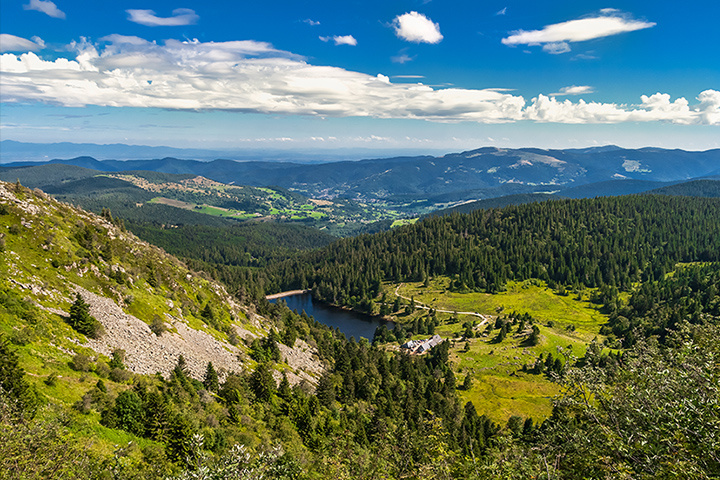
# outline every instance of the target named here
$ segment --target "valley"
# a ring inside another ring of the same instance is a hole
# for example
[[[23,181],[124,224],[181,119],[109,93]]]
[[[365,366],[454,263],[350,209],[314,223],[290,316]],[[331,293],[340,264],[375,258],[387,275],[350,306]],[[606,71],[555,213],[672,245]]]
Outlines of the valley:
[[[449,354],[459,384],[469,375],[472,388],[459,390],[461,398],[474,404],[479,411],[486,412],[494,422],[506,423],[511,416],[533,417],[537,422],[549,416],[552,408],[552,399],[561,391],[550,374],[531,372],[535,363],[548,357],[559,358],[563,364],[568,358],[582,355],[589,344],[594,342],[607,353],[607,338],[599,332],[609,317],[600,311],[601,306],[587,301],[592,291],[582,291],[560,294],[538,281],[508,282],[505,291],[494,294],[452,292],[450,278],[438,277],[425,284],[419,282],[387,286],[386,291],[395,292],[404,306],[414,303],[413,312],[404,311],[389,317],[403,328],[416,329],[413,325],[422,319],[428,321],[430,310],[439,323],[432,331],[451,343]],[[499,327],[495,323],[506,316],[513,318],[526,315],[533,319],[525,321],[512,320],[506,337],[498,342]],[[539,327],[537,344],[529,344],[528,339],[534,325]],[[407,335],[406,339],[424,338],[428,335]]]
[[[346,468],[403,472],[408,458],[415,469],[433,465],[437,457],[415,451],[418,445],[451,449],[498,471],[508,471],[496,457],[520,448],[538,473],[545,467],[535,448],[559,456],[555,446],[569,442],[558,408],[574,408],[576,422],[588,407],[576,395],[588,389],[618,399],[618,384],[583,376],[594,370],[625,373],[650,337],[659,339],[670,353],[674,334],[706,345],[718,317],[719,205],[716,199],[653,195],[579,200],[564,199],[492,206],[462,214],[388,218],[381,232],[337,239],[297,218],[299,210],[325,221],[370,222],[370,217],[350,217],[354,201],[310,199],[278,187],[231,186],[192,175],[139,172],[101,173],[48,165],[10,171],[39,179],[48,171],[54,184],[43,185],[57,198],[91,206],[101,215],[90,214],[16,182],[0,184],[0,271],[0,344],[16,383],[11,384],[27,409],[55,422],[45,405],[60,409],[74,420],[54,427],[75,436],[70,448],[87,452],[75,469],[119,458],[112,445],[126,445],[125,470],[151,478],[191,472],[187,451],[204,457],[203,462],[230,461],[228,444],[245,445],[258,455],[273,441],[286,453],[249,460],[257,469],[282,464],[326,478]],[[371,340],[350,340],[300,311],[266,301],[268,293],[308,290],[317,300],[394,322],[394,328],[379,327]],[[97,334],[73,327],[80,297],[100,326]],[[403,354],[400,344],[439,335],[444,341],[422,355]],[[453,466],[471,479],[477,462],[455,458]],[[9,428],[2,442],[36,452]],[[425,436],[419,426],[433,424],[445,440]],[[265,222],[232,218],[261,210]],[[58,444],[48,435],[44,454],[53,455]],[[332,463],[341,444],[346,452],[341,463]],[[550,434],[563,441],[544,444]],[[209,443],[197,447],[194,437]],[[366,464],[368,451],[376,464]]]

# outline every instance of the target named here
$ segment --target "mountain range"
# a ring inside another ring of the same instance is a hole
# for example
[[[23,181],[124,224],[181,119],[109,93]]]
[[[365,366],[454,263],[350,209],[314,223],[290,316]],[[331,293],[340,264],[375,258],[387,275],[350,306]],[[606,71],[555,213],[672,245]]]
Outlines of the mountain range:
[[[652,148],[634,149],[606,146],[585,149],[545,150],[532,148],[508,149],[489,147],[441,156],[414,156],[308,164],[290,162],[215,160],[211,161],[183,160],[171,157],[146,160],[99,160],[88,156],[40,163],[18,162],[5,164],[4,169],[57,163],[82,167],[104,172],[142,170],[167,173],[199,175],[222,183],[255,186],[274,185],[300,192],[312,198],[353,198],[365,201],[384,201],[397,204],[412,203],[435,206],[526,193],[553,193],[573,198],[638,193],[694,179],[720,175],[720,149],[699,152]]]

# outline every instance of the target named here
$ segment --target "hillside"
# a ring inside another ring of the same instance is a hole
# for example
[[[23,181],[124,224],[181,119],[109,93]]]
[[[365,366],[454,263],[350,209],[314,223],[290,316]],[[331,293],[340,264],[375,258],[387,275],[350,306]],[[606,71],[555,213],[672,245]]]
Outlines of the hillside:
[[[345,240],[268,269],[278,282],[313,273],[313,255],[323,256],[327,275],[315,291],[345,296],[347,287],[380,293],[368,306],[391,310],[401,323],[393,332],[378,330],[376,344],[352,341],[277,303],[240,304],[219,285],[188,269],[183,263],[126,232],[108,211],[98,217],[16,184],[0,183],[0,473],[22,478],[154,479],[225,478],[322,479],[337,478],[422,478],[538,478],[550,471],[556,478],[606,478],[605,473],[623,470],[633,478],[678,477],[696,471],[692,478],[709,478],[720,470],[713,443],[719,426],[717,365],[718,263],[677,266],[677,261],[717,260],[717,201],[652,196],[539,203],[424,220],[391,232]],[[490,295],[473,269],[494,250],[501,253],[494,284],[500,292]],[[446,339],[424,355],[402,354],[397,345],[411,336],[419,339],[433,331]],[[402,280],[423,271],[434,275],[401,284],[378,281],[383,270]],[[559,278],[592,272],[567,290]],[[364,306],[367,298],[349,291],[348,305]],[[457,252],[472,269],[453,273]],[[535,252],[551,255],[519,263],[517,257]],[[446,262],[440,275],[440,264],[422,264],[436,257]],[[600,400],[596,406],[586,401],[588,392]],[[642,395],[635,394],[637,385],[649,385]],[[523,263],[531,270],[512,272]],[[659,341],[645,338],[659,332]]]
[[[51,358],[66,357],[73,352],[88,352],[109,357],[115,349],[124,349],[127,368],[132,373],[169,375],[182,354],[185,358],[190,375],[201,380],[208,362],[212,361],[224,374],[247,369],[252,362],[242,341],[264,336],[270,324],[254,312],[254,308],[240,304],[220,285],[187,268],[184,264],[157,248],[140,240],[116,224],[110,216],[100,217],[74,208],[54,200],[43,193],[0,182],[0,196],[3,261],[0,266],[5,294],[25,299],[38,306],[39,324],[33,327],[6,316],[1,331],[12,338],[20,337],[37,338]],[[73,302],[78,294],[89,304],[89,312],[103,325],[105,333],[97,338],[85,338],[66,324]],[[301,378],[288,371],[295,383]]]
[[[720,180],[704,179],[696,180],[659,188],[648,191],[648,194],[668,195],[675,196],[704,197],[720,197]]]
[[[449,215],[453,213],[469,213],[477,210],[493,208],[500,208],[512,205],[520,205],[524,204],[544,201],[552,199],[559,199],[564,198],[550,194],[536,193],[534,194],[522,194],[510,195],[482,200],[468,202],[445,209],[442,209],[432,212],[431,215]]]
[[[246,220],[269,221],[296,224],[323,230],[331,235],[343,236],[370,228],[374,223],[401,218],[401,212],[347,199],[323,200],[310,198],[277,186],[252,186],[220,183],[191,173],[164,173],[146,170],[133,170],[108,173],[100,172],[105,163],[86,158],[76,160],[81,166],[68,165],[61,163],[0,169],[0,180],[13,181],[19,180],[23,185],[40,189],[63,201],[69,202],[98,213],[107,208],[124,219],[139,222],[152,222],[157,224],[227,226]],[[191,168],[169,168],[174,171],[191,171]],[[122,167],[139,162],[119,162]],[[165,167],[173,163],[164,162]]]
[[[312,198],[331,199],[342,197],[356,198],[365,201],[387,201],[398,207],[403,205],[413,211],[408,203],[419,202],[414,211],[424,213],[421,208],[428,199],[448,195],[456,202],[523,193],[556,191],[588,184],[618,180],[628,180],[648,182],[676,182],[713,174],[720,164],[720,149],[701,152],[655,149],[594,148],[577,150],[505,149],[488,147],[444,156],[417,156],[312,164],[216,160],[209,162],[190,161],[166,158],[156,160],[100,161],[85,157],[53,162],[113,172],[124,170],[149,170],[170,173],[193,173],[220,182],[256,186],[275,185],[300,192]],[[637,193],[637,187],[627,188],[629,184],[618,184],[619,190],[605,189],[603,195]],[[594,196],[598,194],[586,193],[580,196]]]

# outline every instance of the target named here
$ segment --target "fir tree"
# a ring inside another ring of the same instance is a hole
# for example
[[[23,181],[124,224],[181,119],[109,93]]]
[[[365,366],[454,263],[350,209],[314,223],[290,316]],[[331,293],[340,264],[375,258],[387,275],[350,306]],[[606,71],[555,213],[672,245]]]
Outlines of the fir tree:
[[[71,305],[69,323],[75,330],[83,334],[92,338],[99,338],[104,333],[104,329],[100,323],[89,313],[89,304],[85,302],[81,295],[77,292],[75,302]]]
[[[205,374],[203,381],[203,384],[207,390],[213,392],[217,392],[219,388],[219,381],[217,373],[214,368],[212,362],[208,362]]]

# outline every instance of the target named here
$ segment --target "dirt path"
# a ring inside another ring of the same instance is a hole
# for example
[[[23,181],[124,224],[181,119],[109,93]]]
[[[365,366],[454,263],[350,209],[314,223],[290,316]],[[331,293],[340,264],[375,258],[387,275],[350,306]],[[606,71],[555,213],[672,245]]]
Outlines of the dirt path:
[[[469,315],[478,317],[483,320],[476,326],[481,326],[492,320],[491,316],[482,314],[477,312],[467,312],[455,311],[433,308],[437,313],[438,312],[455,314],[462,315]],[[399,293],[399,288],[404,284],[400,283],[395,290],[395,295],[399,297],[408,301],[412,301],[413,300],[400,294]],[[415,301],[415,306],[422,309],[429,310],[432,308],[419,302]]]

